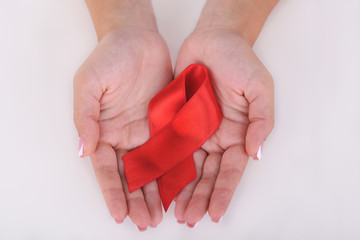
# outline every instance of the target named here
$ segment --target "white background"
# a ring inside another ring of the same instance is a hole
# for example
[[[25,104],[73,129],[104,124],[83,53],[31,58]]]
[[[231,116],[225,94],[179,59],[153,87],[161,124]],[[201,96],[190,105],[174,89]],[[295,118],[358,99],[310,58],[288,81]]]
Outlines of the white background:
[[[90,17],[84,2],[80,0],[37,0],[27,1],[1,1],[0,14],[0,240],[87,239],[272,239],[360,239],[360,23],[360,0],[321,0],[281,1],[270,16],[254,47],[256,53],[272,74],[275,80],[276,124],[274,131],[265,143],[262,161],[250,161],[227,212],[219,224],[212,223],[206,215],[194,230],[178,224],[173,214],[173,204],[158,228],[140,234],[129,218],[121,225],[117,225],[109,215],[93,172],[89,159],[77,158],[78,139],[72,120],[72,80],[74,73],[96,45],[97,41]],[[167,41],[174,61],[182,41],[192,31],[205,0],[153,0],[159,28]]]

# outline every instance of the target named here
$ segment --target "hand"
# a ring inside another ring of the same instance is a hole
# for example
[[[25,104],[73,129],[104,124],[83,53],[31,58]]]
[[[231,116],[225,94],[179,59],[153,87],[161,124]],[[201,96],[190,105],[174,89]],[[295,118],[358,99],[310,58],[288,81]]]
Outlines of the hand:
[[[129,193],[123,167],[122,156],[130,150],[146,142],[149,138],[148,115],[148,106],[150,99],[170,82],[172,78],[172,71],[171,62],[167,46],[157,31],[140,29],[133,26],[129,26],[112,30],[102,37],[98,45],[78,71],[74,80],[74,119],[83,147],[83,156],[91,156],[92,164],[106,203],[111,215],[117,223],[121,223],[128,214],[134,223],[138,226],[139,230],[145,230],[149,225],[154,227],[162,221],[162,206],[156,182],[154,181],[133,192]]]
[[[273,82],[269,73],[253,52],[250,45],[240,34],[225,28],[195,30],[185,41],[179,53],[174,74],[177,75],[190,64],[197,63],[205,65],[208,69],[213,88],[220,108],[223,115],[223,119],[218,129],[194,155],[194,160],[197,167],[198,177],[178,194],[175,209],[175,216],[180,223],[186,223],[192,228],[204,215],[207,211],[214,222],[218,222],[225,212],[246,166],[249,156],[255,159],[260,158],[262,144],[273,128]]]

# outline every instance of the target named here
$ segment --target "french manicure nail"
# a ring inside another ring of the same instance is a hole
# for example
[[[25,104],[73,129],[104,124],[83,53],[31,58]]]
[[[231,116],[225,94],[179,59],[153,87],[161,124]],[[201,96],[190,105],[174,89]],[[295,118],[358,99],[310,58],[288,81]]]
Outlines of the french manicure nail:
[[[262,143],[259,148],[257,154],[257,160],[260,160],[262,156],[263,144],[264,143]]]
[[[79,144],[79,154],[78,152],[79,157],[83,157],[83,153],[84,147],[83,141],[80,137]]]

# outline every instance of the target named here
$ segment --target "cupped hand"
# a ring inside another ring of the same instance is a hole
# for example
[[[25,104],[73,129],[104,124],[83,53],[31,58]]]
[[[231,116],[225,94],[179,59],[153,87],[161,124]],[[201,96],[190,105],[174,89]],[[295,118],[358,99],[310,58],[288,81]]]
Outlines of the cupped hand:
[[[193,63],[199,63],[205,65],[208,69],[213,88],[220,108],[223,115],[223,119],[218,129],[194,155],[198,175],[197,179],[185,187],[178,195],[176,199],[175,215],[179,223],[187,223],[191,228],[208,212],[213,222],[218,222],[224,214],[229,204],[247,163],[249,156],[257,159],[261,158],[262,144],[273,128],[273,81],[269,73],[254,53],[251,47],[239,33],[219,28],[218,29],[196,30],[185,40],[179,53],[175,69],[176,76],[189,65]]]
[[[140,230],[145,230],[149,225],[154,227],[162,221],[162,211],[161,202],[156,182],[154,181],[131,193],[128,189],[121,158],[127,152],[149,140],[148,115],[148,106],[150,99],[170,82],[172,78],[172,71],[171,62],[167,46],[157,31],[143,30],[132,27],[124,27],[109,32],[101,40],[98,45],[80,68],[74,78],[74,119],[80,138],[80,146],[83,145],[80,155],[85,156],[90,156],[96,176],[106,203],[111,215],[117,223],[121,223],[128,214]]]

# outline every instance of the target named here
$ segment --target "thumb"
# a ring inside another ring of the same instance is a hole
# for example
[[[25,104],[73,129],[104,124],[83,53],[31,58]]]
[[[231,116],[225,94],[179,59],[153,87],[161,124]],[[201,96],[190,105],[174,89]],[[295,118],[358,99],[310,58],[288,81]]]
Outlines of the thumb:
[[[101,87],[98,81],[93,75],[78,71],[74,78],[74,122],[78,132],[80,138],[79,147],[79,156],[83,157],[91,155],[96,149],[99,137],[99,130],[98,121],[100,113],[100,99],[102,95]]]
[[[248,155],[252,157],[253,159],[257,160],[261,159],[263,143],[272,130],[274,125],[274,92],[273,82],[270,75],[259,81],[253,81],[256,83],[250,85],[245,93],[245,96],[249,103],[249,112],[248,117],[250,122],[247,131],[245,143],[246,147],[246,151]]]

